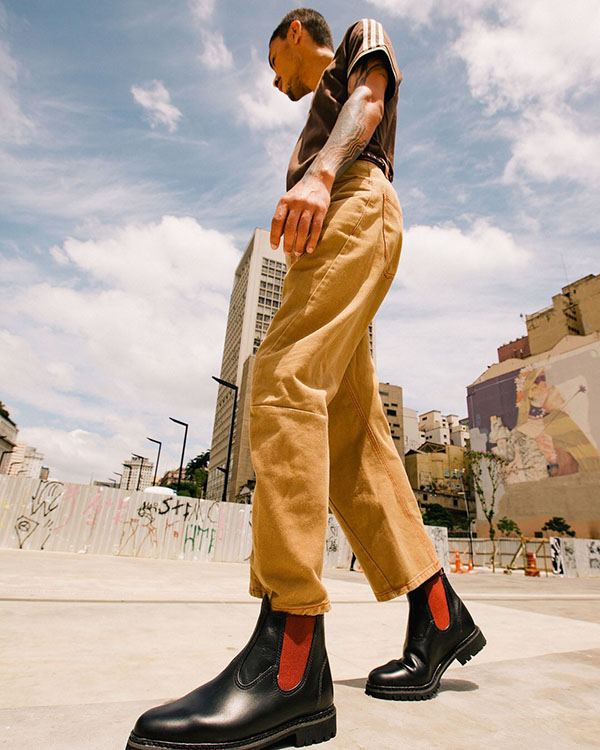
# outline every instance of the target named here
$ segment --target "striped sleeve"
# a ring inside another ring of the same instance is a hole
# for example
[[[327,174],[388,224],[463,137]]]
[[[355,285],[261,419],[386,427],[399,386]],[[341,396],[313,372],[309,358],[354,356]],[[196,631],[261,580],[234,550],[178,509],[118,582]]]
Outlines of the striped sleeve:
[[[367,56],[375,52],[384,52],[389,62],[389,71],[391,75],[390,85],[388,87],[387,98],[394,94],[402,79],[402,75],[396,61],[392,43],[381,23],[373,19],[364,18],[356,23],[349,31],[347,55],[347,75],[349,76],[356,64]]]

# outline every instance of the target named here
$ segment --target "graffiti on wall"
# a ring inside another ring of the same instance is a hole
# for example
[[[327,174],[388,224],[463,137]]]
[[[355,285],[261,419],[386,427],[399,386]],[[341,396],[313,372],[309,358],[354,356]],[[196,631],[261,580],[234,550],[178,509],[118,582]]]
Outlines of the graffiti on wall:
[[[51,482],[0,475],[0,547],[171,559],[237,561],[248,561],[251,553],[252,537],[252,506],[181,497],[148,495],[138,491],[125,494],[118,489]],[[328,515],[324,567],[350,567],[351,549],[336,519]],[[448,565],[447,530],[427,527],[442,563]]]
[[[567,369],[563,361],[542,366],[534,364],[470,387],[469,406],[474,424],[486,438],[485,450],[495,453],[507,461],[504,476],[505,483],[533,481],[583,472],[600,471],[600,458],[597,439],[591,421],[590,382],[595,383],[598,373],[598,357],[582,356]],[[593,403],[598,403],[600,395],[596,390]],[[574,377],[568,375],[577,372]]]
[[[30,544],[35,542],[37,548],[43,551],[52,533],[64,488],[63,483],[54,481],[50,482],[39,481],[24,512],[16,518],[15,529],[19,548],[23,548],[24,544],[29,540]]]

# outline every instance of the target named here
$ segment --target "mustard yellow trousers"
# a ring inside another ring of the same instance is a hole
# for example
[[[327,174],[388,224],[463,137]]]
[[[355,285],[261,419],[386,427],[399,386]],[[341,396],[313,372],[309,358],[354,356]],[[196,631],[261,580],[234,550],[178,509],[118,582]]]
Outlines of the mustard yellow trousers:
[[[321,237],[313,253],[288,258],[281,303],[257,352],[253,375],[250,420],[250,448],[256,476],[252,518],[253,534],[249,593],[260,598],[268,593],[272,608],[296,614],[322,614],[331,608],[321,577],[327,528],[328,505],[336,516],[361,565],[377,599],[384,601],[413,590],[442,566],[425,528],[418,505],[392,438],[378,390],[379,385],[369,347],[368,327],[385,297],[396,272],[402,245],[402,215],[396,192],[377,166],[361,160],[354,162],[335,183]]]

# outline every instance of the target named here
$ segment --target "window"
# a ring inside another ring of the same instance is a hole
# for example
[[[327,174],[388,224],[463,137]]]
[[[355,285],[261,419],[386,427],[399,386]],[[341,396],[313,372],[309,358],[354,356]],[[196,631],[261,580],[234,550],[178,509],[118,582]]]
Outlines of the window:
[[[387,411],[387,414],[393,416],[397,416],[397,411],[393,409],[389,409],[389,408],[385,411]]]

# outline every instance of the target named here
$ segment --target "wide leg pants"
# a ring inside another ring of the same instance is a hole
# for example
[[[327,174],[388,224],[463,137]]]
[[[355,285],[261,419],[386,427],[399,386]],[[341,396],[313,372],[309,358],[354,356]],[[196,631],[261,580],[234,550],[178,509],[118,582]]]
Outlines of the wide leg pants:
[[[378,390],[379,385],[369,347],[368,326],[385,297],[396,272],[402,245],[402,215],[396,192],[377,166],[359,159],[334,183],[331,202],[315,252],[290,259],[282,290],[282,301],[255,356],[250,415],[250,446],[256,481],[253,503],[253,546],[251,558],[250,593],[258,598],[268,594],[273,608],[297,614],[319,614],[330,610],[327,592],[321,580],[329,505],[355,552],[378,601],[388,600],[416,588],[442,566],[425,528],[418,505],[392,438]]]

